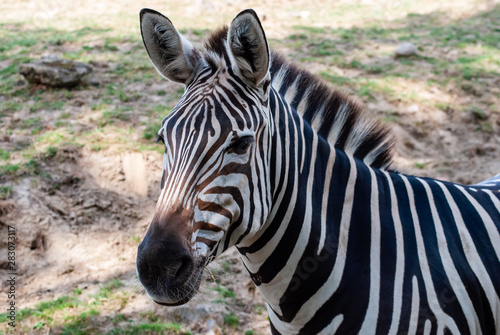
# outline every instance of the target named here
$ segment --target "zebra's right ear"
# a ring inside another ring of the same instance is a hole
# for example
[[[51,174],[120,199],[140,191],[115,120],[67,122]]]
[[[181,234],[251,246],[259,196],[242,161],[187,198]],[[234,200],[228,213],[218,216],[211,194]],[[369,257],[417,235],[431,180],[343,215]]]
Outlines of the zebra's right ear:
[[[237,15],[230,25],[228,32],[228,43],[237,71],[243,79],[245,79],[253,85],[257,86],[269,75],[270,57],[270,53],[269,48],[265,34],[257,14],[251,9],[247,9]]]
[[[140,22],[142,39],[149,56],[155,67],[160,74],[168,79],[188,85],[192,80],[197,72],[201,57],[200,53],[195,49],[193,45],[178,32],[169,19],[158,12],[150,9],[145,8],[140,11]]]

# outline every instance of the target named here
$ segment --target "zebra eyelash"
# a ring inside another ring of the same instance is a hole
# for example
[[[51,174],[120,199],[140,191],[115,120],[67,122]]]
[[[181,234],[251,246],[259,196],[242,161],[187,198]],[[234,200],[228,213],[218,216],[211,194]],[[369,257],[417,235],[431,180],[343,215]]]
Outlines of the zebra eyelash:
[[[156,141],[156,143],[160,142],[160,141],[164,144],[165,144],[164,139],[161,135],[159,135]]]

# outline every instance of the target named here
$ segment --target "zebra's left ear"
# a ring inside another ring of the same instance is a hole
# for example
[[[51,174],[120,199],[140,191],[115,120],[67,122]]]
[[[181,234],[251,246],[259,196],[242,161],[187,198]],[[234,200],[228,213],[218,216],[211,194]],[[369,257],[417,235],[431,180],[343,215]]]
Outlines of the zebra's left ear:
[[[267,75],[269,71],[270,59],[270,52],[265,34],[259,19],[255,11],[251,9],[247,9],[237,15],[230,25],[228,33],[228,43],[231,55],[236,65],[236,70],[240,73],[241,77],[256,87],[260,84]]]

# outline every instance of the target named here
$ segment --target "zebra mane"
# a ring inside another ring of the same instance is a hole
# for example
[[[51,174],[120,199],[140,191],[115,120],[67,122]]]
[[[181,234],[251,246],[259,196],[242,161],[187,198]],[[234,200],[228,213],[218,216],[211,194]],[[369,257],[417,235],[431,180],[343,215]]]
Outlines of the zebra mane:
[[[318,77],[288,61],[278,53],[271,51],[271,67],[270,67],[272,86],[302,117],[305,122],[309,123],[319,136],[323,138],[336,148],[363,161],[370,166],[378,168],[389,168],[392,162],[393,156],[392,149],[394,144],[388,127],[384,126],[372,115],[365,110],[361,108],[359,104],[345,94],[335,89]],[[211,67],[216,67],[222,57],[227,59],[226,40],[228,27],[223,27],[210,35],[206,43],[205,58]]]

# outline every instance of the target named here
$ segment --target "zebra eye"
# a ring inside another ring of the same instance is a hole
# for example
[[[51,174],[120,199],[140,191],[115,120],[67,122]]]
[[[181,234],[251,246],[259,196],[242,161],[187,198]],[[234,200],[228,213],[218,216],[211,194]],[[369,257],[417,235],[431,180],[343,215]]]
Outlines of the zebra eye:
[[[229,152],[239,154],[244,154],[250,146],[254,141],[253,137],[251,136],[245,136],[239,138],[233,139],[233,140],[227,150]]]

